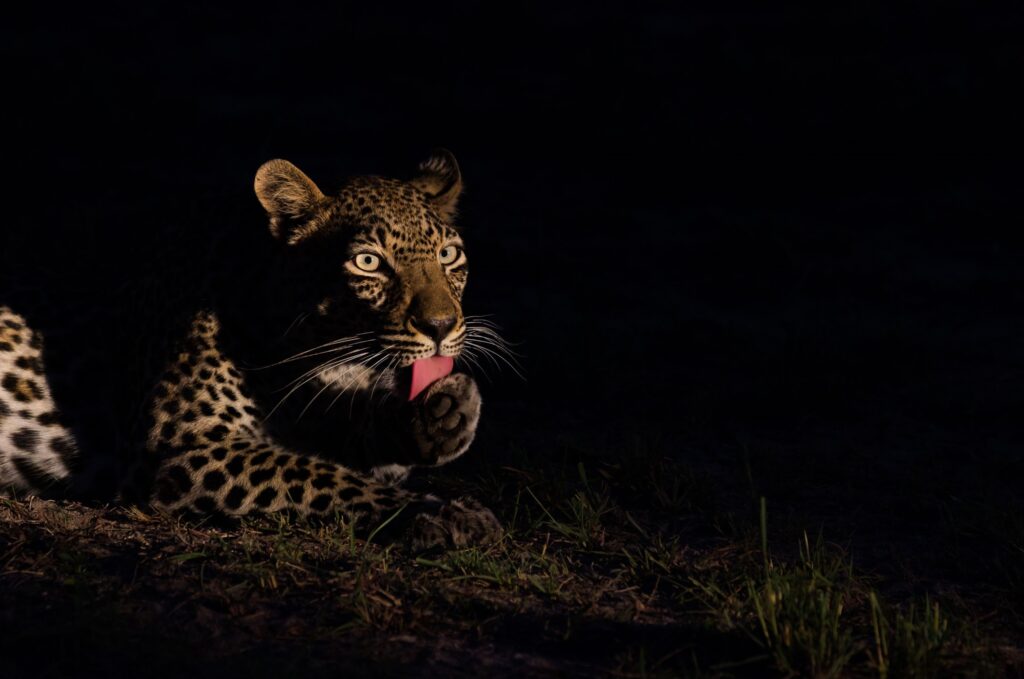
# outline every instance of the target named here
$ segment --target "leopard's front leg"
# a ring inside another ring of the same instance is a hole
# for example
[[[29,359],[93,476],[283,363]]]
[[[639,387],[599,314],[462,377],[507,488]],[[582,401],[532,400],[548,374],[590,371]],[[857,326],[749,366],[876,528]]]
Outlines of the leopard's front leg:
[[[163,462],[158,471],[153,504],[168,511],[190,511],[201,514],[219,513],[231,516],[240,516],[256,512],[272,512],[290,510],[302,515],[328,515],[338,511],[372,519],[402,503],[420,499],[393,487],[383,486],[335,463],[288,451],[264,438],[245,435],[227,439],[214,445],[184,452]]]
[[[156,489],[152,504],[166,511],[237,516],[263,512],[292,511],[305,516],[328,516],[338,513],[349,515],[365,528],[370,529],[405,505],[412,520],[411,542],[414,549],[488,543],[500,537],[501,525],[490,511],[468,499],[443,502],[431,497],[382,484],[336,463],[288,451],[264,438],[244,436],[231,438],[214,445],[181,453],[163,462],[158,470]]]

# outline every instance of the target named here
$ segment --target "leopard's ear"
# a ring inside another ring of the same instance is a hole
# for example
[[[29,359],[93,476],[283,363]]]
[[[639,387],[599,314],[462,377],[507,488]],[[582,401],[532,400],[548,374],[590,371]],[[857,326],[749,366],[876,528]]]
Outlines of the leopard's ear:
[[[301,227],[307,224],[315,216],[325,197],[315,183],[293,164],[285,160],[275,159],[264,163],[257,171],[254,182],[255,192],[260,202],[270,217],[270,230],[275,237],[292,243],[302,231]]]
[[[418,173],[415,178],[411,180],[411,184],[427,195],[433,205],[445,219],[451,220],[455,216],[457,202],[463,187],[460,170],[456,160],[452,153],[444,149],[436,149],[428,159],[419,164]]]

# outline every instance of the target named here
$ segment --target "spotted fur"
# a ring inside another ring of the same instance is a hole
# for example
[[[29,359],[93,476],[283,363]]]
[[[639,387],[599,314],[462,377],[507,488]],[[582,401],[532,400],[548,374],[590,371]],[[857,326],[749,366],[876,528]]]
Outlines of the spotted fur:
[[[140,494],[160,510],[201,515],[288,511],[307,516],[346,514],[367,527],[402,508],[410,516],[416,547],[468,544],[495,539],[501,528],[491,512],[468,497],[448,503],[399,487],[412,466],[445,464],[466,452],[475,434],[482,401],[472,378],[457,372],[436,382],[410,403],[404,397],[413,361],[435,355],[459,357],[466,343],[467,325],[460,304],[468,273],[462,239],[451,223],[462,184],[458,166],[449,152],[438,151],[409,182],[375,177],[352,178],[334,195],[325,195],[307,176],[287,161],[273,160],[259,168],[254,187],[280,248],[278,275],[264,286],[266,294],[245,308],[212,308],[198,311],[146,403],[140,457],[121,491],[126,497]],[[41,338],[11,309],[0,306],[0,487],[38,494],[75,484],[77,457],[76,442],[56,409],[45,375]]]
[[[54,404],[44,372],[42,356],[42,338],[28,326],[25,320],[7,307],[0,306],[0,488],[10,487],[20,491],[37,491],[45,495],[63,489],[76,466],[77,446]]]

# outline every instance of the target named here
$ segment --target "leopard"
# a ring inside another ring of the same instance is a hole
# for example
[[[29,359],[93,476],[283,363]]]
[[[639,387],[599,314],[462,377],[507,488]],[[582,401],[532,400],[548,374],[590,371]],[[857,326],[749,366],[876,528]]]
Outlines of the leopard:
[[[283,513],[315,520],[339,516],[366,531],[403,517],[409,547],[417,551],[487,544],[501,539],[503,527],[493,512],[469,495],[446,500],[406,485],[412,469],[444,465],[464,455],[474,441],[481,413],[482,397],[474,377],[458,368],[409,398],[412,367],[420,359],[447,356],[458,363],[476,334],[494,331],[463,313],[462,300],[468,277],[468,255],[455,218],[464,180],[452,152],[438,148],[405,180],[369,175],[350,177],[336,191],[326,193],[292,162],[275,158],[258,167],[253,185],[275,253],[272,261],[233,303],[210,304],[191,312],[140,406],[124,455],[97,465],[102,456],[86,456],[71,420],[57,404],[48,370],[47,337],[12,306],[0,303],[0,493],[48,497],[95,498],[98,478],[117,475],[114,501],[135,503],[173,516],[230,518]]]

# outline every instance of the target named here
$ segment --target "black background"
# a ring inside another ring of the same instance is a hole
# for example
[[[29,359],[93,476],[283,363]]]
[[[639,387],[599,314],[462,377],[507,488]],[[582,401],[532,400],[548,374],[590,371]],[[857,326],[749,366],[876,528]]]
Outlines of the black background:
[[[939,3],[910,3],[899,9],[708,4],[697,6],[590,3],[380,6],[376,3],[224,8],[184,3],[39,9],[3,22],[5,210],[0,264],[7,296],[71,350],[103,342],[114,349],[85,368],[90,401],[120,403],[93,435],[112,436],[113,424],[130,405],[123,360],[178,309],[217,295],[218,276],[266,245],[265,219],[250,189],[255,169],[268,158],[287,157],[328,190],[351,173],[407,177],[435,145],[450,148],[459,159],[467,185],[460,216],[472,261],[467,313],[492,313],[523,354],[525,383],[506,372],[484,384],[490,441],[477,455],[496,460],[505,444],[554,439],[598,447],[639,435],[681,455],[728,456],[748,440],[771,440],[809,458],[827,454],[834,466],[868,467],[948,464],[950,482],[968,477],[978,457],[998,459],[1006,493],[1021,467],[1018,431],[1022,369],[1020,172],[1015,97],[1021,85],[1020,15]],[[92,320],[68,330],[61,313],[82,310]],[[122,375],[104,377],[115,361]]]

